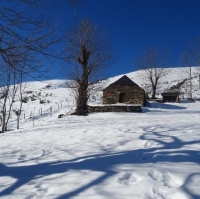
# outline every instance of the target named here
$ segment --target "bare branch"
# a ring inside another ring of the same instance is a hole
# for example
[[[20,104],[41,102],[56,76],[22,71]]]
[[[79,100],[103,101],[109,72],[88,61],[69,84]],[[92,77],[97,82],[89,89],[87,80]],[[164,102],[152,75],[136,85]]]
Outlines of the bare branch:
[[[157,85],[159,81],[159,79],[163,77],[170,72],[166,69],[166,65],[168,62],[168,52],[161,53],[156,49],[152,47],[150,49],[145,52],[144,53],[141,57],[138,57],[135,62],[135,63],[139,70],[144,70],[146,74],[144,78],[149,82],[150,82],[152,89],[152,99],[155,99]]]

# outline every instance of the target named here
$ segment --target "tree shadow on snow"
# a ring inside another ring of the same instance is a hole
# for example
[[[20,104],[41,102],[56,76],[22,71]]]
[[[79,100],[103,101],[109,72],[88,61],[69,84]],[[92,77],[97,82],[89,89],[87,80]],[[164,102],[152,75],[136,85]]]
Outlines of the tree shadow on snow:
[[[194,173],[190,175],[189,175],[186,180],[183,186],[183,190],[190,195],[192,199],[199,199],[200,197],[198,184],[200,180],[199,181],[200,177],[200,173]],[[195,185],[196,189],[194,191],[191,185],[193,185],[195,182],[196,187]]]
[[[187,108],[179,105],[174,104],[176,103],[165,103],[151,102],[152,103],[148,103],[147,106],[149,108],[155,108],[164,109],[168,109],[173,110],[171,109],[178,110],[182,110]]]
[[[116,153],[106,153],[90,155],[76,158],[65,161],[57,161],[53,162],[41,163],[36,165],[14,166],[8,166],[0,163],[0,175],[1,177],[5,176],[15,178],[16,182],[5,189],[0,193],[0,197],[11,194],[15,190],[33,180],[44,176],[48,176],[54,174],[58,174],[66,172],[73,169],[77,171],[84,170],[103,172],[104,174],[96,179],[70,192],[66,193],[61,196],[57,197],[57,199],[64,199],[74,197],[88,189],[94,186],[99,184],[117,173],[114,168],[119,165],[124,164],[140,164],[160,162],[178,162],[176,163],[190,162],[198,164],[200,163],[199,152],[198,150],[183,150],[182,147],[186,145],[200,144],[200,140],[184,142],[176,137],[169,136],[171,141],[165,141],[165,139],[160,139],[163,135],[155,132],[151,132],[154,138],[149,138],[147,134],[143,134],[139,139],[146,140],[150,140],[155,142],[159,144],[152,147],[148,148],[148,142],[143,148],[135,150],[125,151],[120,152]],[[189,195],[195,199],[198,197],[188,188],[187,183],[189,183],[194,176],[190,176],[184,184],[183,190]]]

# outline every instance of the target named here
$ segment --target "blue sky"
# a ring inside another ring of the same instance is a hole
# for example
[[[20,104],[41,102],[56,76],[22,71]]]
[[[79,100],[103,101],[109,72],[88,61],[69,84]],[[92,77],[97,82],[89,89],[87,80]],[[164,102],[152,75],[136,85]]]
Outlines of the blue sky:
[[[200,34],[200,0],[81,0],[80,5],[75,8],[67,3],[65,6],[61,5],[56,8],[53,12],[55,19],[59,21],[59,25],[64,29],[74,20],[78,20],[84,17],[89,17],[95,24],[99,25],[100,29],[107,32],[113,44],[113,49],[116,59],[115,64],[106,71],[108,76],[114,76],[138,70],[134,65],[133,59],[143,54],[143,52],[152,46],[163,49],[170,49],[170,66],[180,66],[184,64],[181,61],[181,54],[185,49],[189,41],[193,39]]]

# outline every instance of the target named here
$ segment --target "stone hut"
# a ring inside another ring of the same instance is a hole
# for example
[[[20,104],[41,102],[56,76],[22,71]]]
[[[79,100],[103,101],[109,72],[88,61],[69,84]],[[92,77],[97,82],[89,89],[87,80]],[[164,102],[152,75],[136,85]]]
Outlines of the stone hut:
[[[103,104],[114,104],[118,103],[131,104],[138,104],[144,106],[145,106],[146,102],[146,96],[144,90],[141,88],[135,83],[125,75],[119,79],[115,82],[111,84],[106,88],[103,91]]]
[[[181,100],[179,98],[180,92],[176,91],[164,91],[166,92],[162,93],[161,94],[163,98],[163,102],[175,102],[173,103],[178,102]]]

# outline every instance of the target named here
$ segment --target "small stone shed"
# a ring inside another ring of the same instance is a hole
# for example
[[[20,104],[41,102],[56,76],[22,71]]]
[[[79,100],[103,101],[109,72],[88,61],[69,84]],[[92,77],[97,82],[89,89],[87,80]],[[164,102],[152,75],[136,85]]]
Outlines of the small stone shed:
[[[146,102],[146,96],[144,90],[141,88],[135,83],[125,75],[119,79],[115,82],[111,84],[103,90],[103,104],[114,104],[118,103],[133,104],[139,104],[143,106],[145,106]]]
[[[173,103],[178,102],[180,101],[179,97],[180,93],[176,91],[166,91],[168,92],[161,93],[161,94],[163,98],[163,102],[175,102]]]

